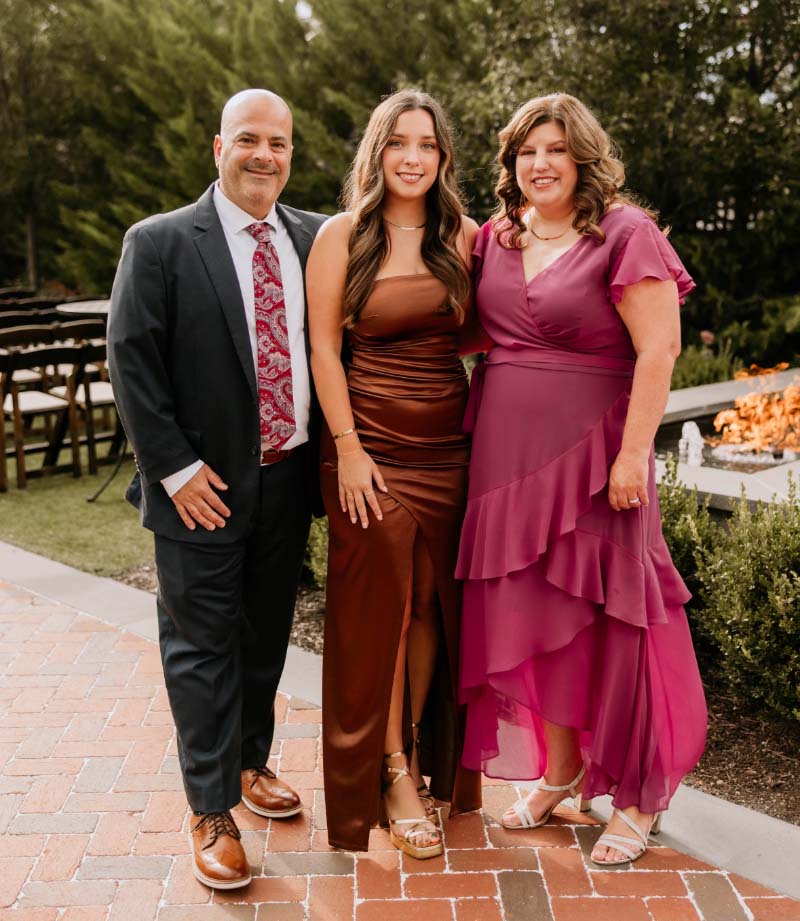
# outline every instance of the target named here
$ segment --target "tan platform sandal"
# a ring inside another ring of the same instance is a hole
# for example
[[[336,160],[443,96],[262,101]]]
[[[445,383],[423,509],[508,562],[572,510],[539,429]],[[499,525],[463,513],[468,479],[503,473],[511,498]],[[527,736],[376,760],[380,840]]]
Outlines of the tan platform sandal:
[[[602,846],[622,852],[626,856],[616,860],[598,860],[591,856],[593,863],[598,866],[613,866],[631,863],[640,858],[647,850],[648,839],[650,834],[658,834],[660,829],[662,813],[657,813],[654,817],[646,834],[641,829],[634,821],[623,812],[618,809],[614,809],[614,814],[620,817],[631,829],[635,833],[636,839],[629,837],[606,832],[598,838],[595,847]]]
[[[395,819],[389,817],[387,812],[386,817],[388,822],[390,838],[395,847],[408,855],[417,859],[426,859],[438,856],[443,853],[443,844],[438,830],[427,817]],[[395,775],[392,779],[384,782],[384,794],[404,776],[413,782],[408,766],[407,761],[405,766],[400,768],[388,764],[384,764],[385,773]],[[430,837],[434,835],[440,839],[434,844],[422,846],[415,843],[414,838],[418,839],[423,836]],[[403,751],[384,754],[385,759],[404,756]],[[395,830],[395,825],[405,825],[410,827],[401,833]]]
[[[417,787],[417,793],[425,808],[426,815],[430,817],[434,817],[438,815],[434,797],[425,781]],[[413,722],[411,724],[413,735],[414,745],[417,751],[419,758],[419,732],[420,724]]]
[[[511,808],[520,821],[519,825],[509,824],[501,820],[502,827],[511,830],[536,828],[545,825],[549,820],[554,809],[565,797],[553,804],[538,820],[534,820],[528,805],[528,795],[515,802]],[[536,789],[548,792],[558,792],[569,793],[574,800],[575,808],[584,813],[591,811],[592,799],[584,798],[575,788],[585,776],[585,766],[582,765],[579,773],[571,782],[565,785],[551,785],[540,781]]]

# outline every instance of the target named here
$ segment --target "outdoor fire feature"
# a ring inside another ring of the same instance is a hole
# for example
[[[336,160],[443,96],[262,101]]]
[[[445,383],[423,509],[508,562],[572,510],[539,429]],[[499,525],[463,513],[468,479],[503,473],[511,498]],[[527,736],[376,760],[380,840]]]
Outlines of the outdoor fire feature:
[[[773,371],[756,377],[748,376],[731,381],[674,391],[670,395],[666,413],[656,438],[657,476],[663,475],[665,456],[671,452],[679,455],[678,473],[680,480],[690,488],[696,487],[703,498],[708,495],[712,508],[729,510],[744,484],[748,500],[767,500],[787,497],[790,475],[800,479],[800,368]]]

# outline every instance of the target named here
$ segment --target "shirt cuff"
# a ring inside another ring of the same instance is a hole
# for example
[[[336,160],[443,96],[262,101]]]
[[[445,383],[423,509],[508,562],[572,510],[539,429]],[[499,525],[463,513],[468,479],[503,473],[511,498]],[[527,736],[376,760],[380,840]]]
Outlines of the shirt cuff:
[[[191,465],[180,470],[173,474],[162,479],[161,482],[170,498],[183,486],[203,467],[204,463],[202,460],[198,460]]]

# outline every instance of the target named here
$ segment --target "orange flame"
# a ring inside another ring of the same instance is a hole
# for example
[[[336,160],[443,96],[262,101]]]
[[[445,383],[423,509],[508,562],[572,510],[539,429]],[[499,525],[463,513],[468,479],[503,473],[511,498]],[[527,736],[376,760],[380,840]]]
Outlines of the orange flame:
[[[712,440],[714,444],[730,444],[742,446],[742,450],[755,452],[800,447],[800,384],[793,382],[781,392],[776,393],[752,392],[736,399],[733,408],[719,412],[714,419],[714,430],[721,433],[721,438]],[[777,370],[785,369],[778,366]]]
[[[789,368],[789,362],[781,362],[775,366],[770,368],[763,368],[753,362],[747,369],[740,369],[734,373],[734,380],[739,380],[762,376],[784,371]]]

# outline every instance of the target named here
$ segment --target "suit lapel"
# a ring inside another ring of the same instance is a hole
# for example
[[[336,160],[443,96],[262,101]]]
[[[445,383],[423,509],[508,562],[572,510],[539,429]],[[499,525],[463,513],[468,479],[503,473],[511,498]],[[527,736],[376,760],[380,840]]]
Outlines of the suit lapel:
[[[278,202],[276,208],[298,255],[303,276],[304,314],[304,339],[307,362],[310,370],[310,346],[306,281],[305,271],[308,257],[313,241],[313,237],[311,233],[294,213]]]
[[[198,201],[195,213],[195,226],[200,232],[194,239],[224,314],[238,357],[254,398],[258,398],[252,351],[238,278],[219,217],[213,203],[212,186]]]
[[[308,257],[313,241],[312,235],[299,218],[290,210],[277,202],[276,209],[291,239],[299,258],[304,274]]]

